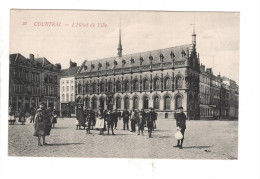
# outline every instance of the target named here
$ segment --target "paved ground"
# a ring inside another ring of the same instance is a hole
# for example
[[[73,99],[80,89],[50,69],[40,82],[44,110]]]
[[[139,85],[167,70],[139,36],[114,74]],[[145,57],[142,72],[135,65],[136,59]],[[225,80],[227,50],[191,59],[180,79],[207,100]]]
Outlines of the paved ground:
[[[182,151],[181,149],[171,147],[177,143],[173,135],[176,129],[174,120],[157,120],[157,128],[153,134],[153,138],[148,139],[147,129],[145,129],[145,135],[138,136],[137,133],[122,130],[122,121],[119,121],[118,126],[118,130],[115,130],[115,136],[110,135],[100,136],[98,131],[92,131],[92,135],[88,135],[85,130],[76,130],[75,123],[75,119],[67,118],[65,119],[58,119],[58,123],[56,128],[52,129],[51,136],[46,137],[46,142],[50,145],[46,146],[37,146],[37,138],[33,136],[33,125],[27,122],[26,125],[9,125],[9,146],[8,150],[9,156],[23,156],[46,157],[78,157],[101,158],[144,158],[167,159],[237,159],[238,155],[238,121],[187,121],[187,128],[185,134],[185,139]]]

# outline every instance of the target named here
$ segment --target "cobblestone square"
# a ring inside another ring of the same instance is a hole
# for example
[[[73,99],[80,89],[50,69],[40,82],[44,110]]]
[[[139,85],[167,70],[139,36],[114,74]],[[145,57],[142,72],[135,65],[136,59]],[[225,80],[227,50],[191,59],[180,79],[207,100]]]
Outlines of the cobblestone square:
[[[9,135],[8,152],[9,156],[22,156],[45,157],[73,157],[96,158],[133,158],[156,159],[238,159],[238,121],[187,121],[187,128],[185,132],[185,137],[183,149],[174,148],[173,145],[176,145],[176,140],[173,133],[176,131],[175,120],[165,119],[157,119],[157,129],[153,133],[153,138],[148,138],[147,127],[143,136],[123,129],[123,123],[120,119],[118,123],[118,128],[115,132],[115,136],[107,135],[107,130],[104,136],[100,136],[98,131],[92,130],[92,134],[86,134],[86,130],[76,130],[75,122],[75,118],[67,118],[63,119],[59,118],[56,126],[51,131],[51,135],[46,138],[47,146],[37,146],[37,138],[33,136],[34,129],[33,124],[27,122],[26,125],[9,125]]]

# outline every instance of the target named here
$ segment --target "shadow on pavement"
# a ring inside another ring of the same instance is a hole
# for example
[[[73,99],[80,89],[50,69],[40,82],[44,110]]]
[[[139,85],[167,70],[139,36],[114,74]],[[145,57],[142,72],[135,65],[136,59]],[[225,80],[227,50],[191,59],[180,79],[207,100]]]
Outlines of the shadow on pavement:
[[[192,149],[190,148],[199,149],[203,149],[213,147],[211,146],[190,146],[188,147],[183,147],[183,149]]]
[[[51,129],[56,129],[54,130],[59,129],[68,129],[70,127],[55,127]]]
[[[58,144],[48,144],[48,146],[58,146],[71,145],[76,145],[85,144],[83,143],[62,143]]]

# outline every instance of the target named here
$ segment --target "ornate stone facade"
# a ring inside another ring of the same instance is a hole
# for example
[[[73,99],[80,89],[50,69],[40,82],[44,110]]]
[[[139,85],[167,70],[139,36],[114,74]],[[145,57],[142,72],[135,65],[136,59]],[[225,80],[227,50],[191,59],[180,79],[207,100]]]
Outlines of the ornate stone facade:
[[[122,55],[121,37],[120,37],[118,49],[118,56],[114,57],[90,61],[84,61],[76,75],[76,101],[83,104],[87,107],[96,110],[100,107],[104,109],[108,108],[121,110],[128,109],[148,109],[150,106],[156,110],[161,118],[173,118],[173,113],[178,107],[182,106],[190,119],[199,119],[199,78],[200,64],[196,49],[196,34],[192,34],[192,44],[151,51],[144,52],[126,55]]]

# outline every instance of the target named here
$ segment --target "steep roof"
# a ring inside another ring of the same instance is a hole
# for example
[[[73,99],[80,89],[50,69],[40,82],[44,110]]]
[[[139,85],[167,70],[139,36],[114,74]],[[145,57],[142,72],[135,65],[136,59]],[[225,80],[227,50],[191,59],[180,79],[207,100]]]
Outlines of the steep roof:
[[[163,62],[170,62],[172,61],[171,57],[174,53],[174,57],[175,61],[179,61],[187,59],[188,54],[186,53],[190,53],[192,45],[188,44],[189,45],[185,45],[173,47],[162,49],[131,54],[125,55],[119,58],[120,57],[113,57],[100,59],[89,61],[86,62],[81,65],[81,70],[78,72],[81,73],[93,71],[98,71],[98,67],[100,71],[104,70],[108,70],[116,68],[123,68],[139,66],[144,65],[149,65],[150,63],[150,58],[151,56],[153,60],[152,63],[154,64],[161,63],[161,59],[163,58]],[[115,60],[116,62],[116,67],[115,64]],[[142,65],[141,63],[142,60]]]
[[[70,76],[74,76],[77,72],[80,67],[80,66],[76,67],[72,67],[67,69],[63,69],[61,72],[61,77]]]

